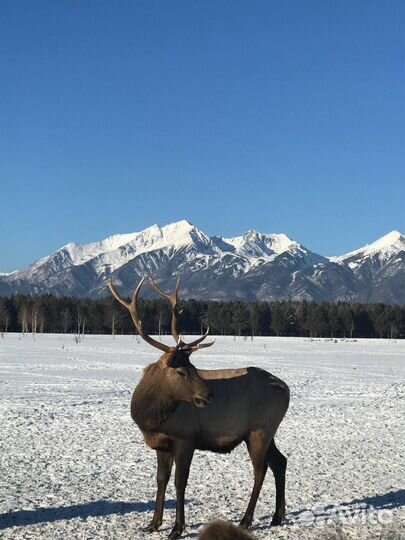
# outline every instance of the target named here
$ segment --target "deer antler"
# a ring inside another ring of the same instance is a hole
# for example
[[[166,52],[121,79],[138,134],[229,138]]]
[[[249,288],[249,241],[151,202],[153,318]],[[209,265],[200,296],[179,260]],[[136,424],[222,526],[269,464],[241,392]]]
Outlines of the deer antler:
[[[177,344],[177,348],[194,351],[195,350],[208,347],[214,344],[215,340],[205,344],[199,345],[209,335],[209,326],[207,329],[203,336],[202,336],[188,344],[182,340],[177,328],[178,321],[177,316],[181,311],[179,312],[177,307],[180,278],[177,279],[176,285],[174,293],[167,293],[160,288],[152,277],[149,277],[149,281],[158,294],[170,301],[172,308],[172,317],[171,326],[172,334]]]
[[[206,338],[209,334],[209,327],[207,327],[207,329],[205,333],[199,338],[192,342],[188,344],[186,344],[186,348],[188,349],[197,350],[202,348],[206,348],[212,346],[215,342],[215,338],[213,341],[203,344],[201,344],[202,341],[206,339]]]
[[[177,346],[182,343],[181,337],[177,329],[177,325],[178,321],[177,316],[180,313],[177,308],[178,298],[178,294],[180,278],[177,279],[177,281],[174,293],[167,293],[160,288],[152,277],[149,277],[149,280],[152,286],[159,295],[167,299],[171,303],[172,309],[172,315],[171,328],[172,334],[176,342]]]
[[[139,293],[143,285],[145,278],[143,278],[138,285],[134,292],[131,302],[126,301],[118,292],[113,283],[111,278],[108,284],[111,291],[115,297],[130,313],[135,326],[139,334],[146,342],[164,352],[169,352],[174,349],[169,346],[159,342],[152,338],[144,332],[142,326],[142,322],[139,317],[138,313],[137,304]]]

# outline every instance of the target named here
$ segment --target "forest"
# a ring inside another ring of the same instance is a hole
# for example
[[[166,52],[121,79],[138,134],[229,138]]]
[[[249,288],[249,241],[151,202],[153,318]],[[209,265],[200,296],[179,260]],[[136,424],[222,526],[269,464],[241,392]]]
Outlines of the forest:
[[[317,303],[291,301],[259,302],[225,301],[203,301],[191,299],[180,302],[179,328],[183,334],[202,334],[208,325],[212,335],[264,336],[295,336],[341,338],[385,338],[396,339],[405,337],[405,306],[379,304]],[[96,300],[47,295],[29,296],[17,294],[10,297],[0,297],[0,332],[3,337],[6,332],[37,333],[70,333],[78,335],[91,334],[133,334],[135,330],[129,313],[112,297]],[[146,332],[150,334],[170,334],[171,307],[161,299],[151,300],[139,299],[139,312]]]

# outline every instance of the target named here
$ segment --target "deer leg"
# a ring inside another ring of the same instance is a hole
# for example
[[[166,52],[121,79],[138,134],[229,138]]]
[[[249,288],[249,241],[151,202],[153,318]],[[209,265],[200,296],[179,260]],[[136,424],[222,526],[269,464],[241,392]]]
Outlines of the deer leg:
[[[262,432],[252,432],[249,436],[247,443],[249,454],[253,465],[254,473],[254,485],[248,506],[244,515],[239,525],[244,529],[248,529],[252,522],[255,508],[263,483],[268,467],[266,458],[266,454],[268,449],[268,440]]]
[[[145,528],[145,532],[156,532],[162,523],[165,495],[166,489],[171,473],[173,462],[173,456],[171,452],[165,451],[157,450],[157,460],[158,464],[157,473],[157,494],[154,514],[151,523]]]
[[[267,462],[273,473],[275,479],[276,493],[276,508],[272,520],[271,525],[274,526],[280,525],[285,516],[285,482],[287,463],[287,459],[277,448],[273,439],[271,442],[267,455]]]
[[[177,498],[176,505],[176,519],[175,524],[169,536],[169,540],[174,540],[180,537],[185,527],[184,507],[185,497],[185,490],[188,479],[190,467],[194,451],[194,447],[186,442],[176,442],[174,449],[174,458],[176,466],[175,480],[176,494]]]

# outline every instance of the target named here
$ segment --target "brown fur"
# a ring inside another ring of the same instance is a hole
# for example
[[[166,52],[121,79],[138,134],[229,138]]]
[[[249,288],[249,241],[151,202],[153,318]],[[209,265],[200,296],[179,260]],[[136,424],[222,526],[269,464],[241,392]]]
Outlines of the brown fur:
[[[205,525],[198,537],[198,540],[255,540],[256,537],[248,533],[244,530],[236,526],[229,522],[222,520],[217,520]],[[320,540],[349,540],[349,535],[345,534],[341,529],[333,532],[326,530],[325,531],[319,530],[315,536]],[[378,535],[379,540],[400,540],[405,537],[405,531],[400,529],[386,529]]]
[[[241,528],[236,526],[229,522],[221,520],[217,520],[212,522],[205,526],[201,532],[198,537],[199,540],[253,540],[254,537]]]
[[[174,403],[163,389],[164,387],[164,379],[163,370],[158,362],[146,367],[142,379],[142,384],[138,384],[133,395],[131,405],[131,414],[133,419],[142,431],[148,432],[154,430],[169,417],[170,412],[173,412],[175,407]]]
[[[200,370],[202,369],[197,370],[199,375],[205,380],[213,379],[217,380],[222,379],[228,379],[237,377],[242,376],[247,374],[247,368],[242,368],[238,369],[231,369],[209,370]]]
[[[147,530],[153,531],[158,529],[162,521],[166,486],[170,476],[173,462],[177,463],[175,481],[177,494],[176,523],[168,538],[174,539],[180,536],[184,528],[184,494],[191,463],[195,449],[206,450],[222,453],[230,452],[244,440],[247,445],[254,471],[255,482],[249,503],[241,523],[245,529],[250,526],[259,493],[268,467],[272,470],[276,483],[276,505],[272,525],[281,524],[285,514],[284,488],[285,482],[286,459],[275,446],[274,435],[289,405],[289,388],[284,382],[264,370],[252,367],[233,370],[197,370],[189,361],[189,355],[178,350],[170,359],[165,352],[160,361],[147,367],[142,378],[134,392],[131,407],[132,417],[141,429],[146,443],[157,451],[158,465],[158,489],[154,516]],[[209,401],[210,393],[214,399],[206,407],[193,403],[196,396]],[[229,530],[224,524],[222,530]]]

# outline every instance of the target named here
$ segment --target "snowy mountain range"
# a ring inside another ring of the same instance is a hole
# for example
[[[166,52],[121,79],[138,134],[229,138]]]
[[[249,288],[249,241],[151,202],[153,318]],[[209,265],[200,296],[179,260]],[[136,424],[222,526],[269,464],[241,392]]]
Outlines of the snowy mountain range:
[[[380,302],[398,304],[405,304],[405,237],[397,231],[392,232],[373,243],[353,252],[337,257],[326,257],[313,252],[284,234],[265,234],[252,230],[239,237],[232,238],[210,237],[186,220],[163,226],[154,225],[140,232],[111,236],[99,242],[84,245],[70,243],[24,270],[0,275],[0,296],[16,293],[35,294],[47,293],[96,298],[108,295],[107,282],[111,276],[123,294],[130,295],[142,275],[153,275],[163,288],[172,289],[176,276],[181,275],[181,298],[267,300],[291,299],[317,301]],[[151,292],[145,288],[145,296]]]

